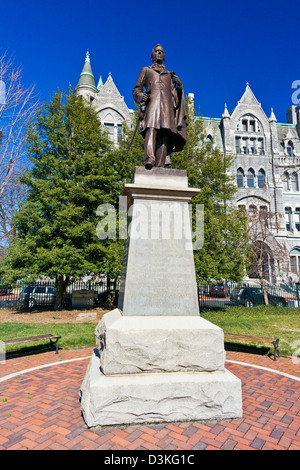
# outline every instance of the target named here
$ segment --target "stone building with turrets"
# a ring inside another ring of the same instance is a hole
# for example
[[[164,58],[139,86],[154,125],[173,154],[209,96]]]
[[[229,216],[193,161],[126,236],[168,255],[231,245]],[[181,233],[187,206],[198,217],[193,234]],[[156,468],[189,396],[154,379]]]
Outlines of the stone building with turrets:
[[[235,155],[234,165],[230,168],[237,184],[236,205],[247,212],[258,211],[268,211],[274,215],[273,219],[277,222],[268,227],[269,234],[268,241],[265,245],[264,278],[271,283],[300,281],[300,131],[300,106],[291,106],[287,111],[287,123],[278,123],[273,108],[268,117],[247,83],[244,94],[230,113],[226,105],[221,118],[212,118],[204,117],[204,122],[206,138],[226,153]],[[278,244],[285,249],[285,254],[278,248]],[[282,252],[279,260],[276,255],[278,251]]]

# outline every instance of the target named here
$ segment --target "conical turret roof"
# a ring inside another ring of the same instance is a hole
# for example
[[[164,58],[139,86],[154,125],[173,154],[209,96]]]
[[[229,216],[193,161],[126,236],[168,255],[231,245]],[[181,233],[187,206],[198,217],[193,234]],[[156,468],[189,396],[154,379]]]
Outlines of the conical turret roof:
[[[87,51],[84,66],[80,75],[77,87],[81,85],[90,86],[94,88],[95,89],[97,89],[94,76],[92,70],[90,62],[90,56],[89,51]]]

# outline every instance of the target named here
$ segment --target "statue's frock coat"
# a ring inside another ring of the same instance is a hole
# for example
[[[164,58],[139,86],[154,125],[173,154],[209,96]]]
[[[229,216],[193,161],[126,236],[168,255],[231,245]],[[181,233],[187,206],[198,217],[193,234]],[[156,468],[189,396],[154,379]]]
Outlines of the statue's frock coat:
[[[147,128],[163,129],[167,129],[176,134],[177,132],[177,126],[175,120],[176,97],[174,95],[174,85],[172,84],[171,73],[166,70],[159,72],[149,67],[143,67],[140,72],[135,86],[133,90],[133,96],[135,101],[140,104],[142,101],[142,97],[145,92],[150,95],[150,99],[147,103],[144,118],[141,123],[141,133],[143,134]]]

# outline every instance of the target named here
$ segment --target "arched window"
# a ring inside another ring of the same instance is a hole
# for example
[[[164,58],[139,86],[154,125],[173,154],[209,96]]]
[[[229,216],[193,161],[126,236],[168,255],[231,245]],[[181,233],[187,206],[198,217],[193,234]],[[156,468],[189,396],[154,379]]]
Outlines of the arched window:
[[[287,148],[287,152],[290,157],[294,156],[294,146],[292,141],[288,141]]]
[[[261,133],[262,131],[262,126],[260,122],[254,115],[250,114],[246,114],[241,117],[237,123],[236,128],[237,131],[245,132],[250,133]]]
[[[283,185],[283,189],[284,191],[288,191],[290,188],[289,174],[286,170],[286,172],[284,172],[282,177]]]
[[[254,184],[255,176],[254,170],[250,168],[248,171],[247,176],[247,184],[248,188],[254,188]]]
[[[207,135],[206,140],[206,142],[211,143],[213,142],[212,136],[211,135]]]
[[[291,187],[292,191],[299,191],[298,176],[298,175],[295,171],[291,176]]]
[[[286,230],[288,231],[292,231],[292,209],[290,207],[286,207],[285,210],[285,218]]]
[[[266,182],[265,171],[262,169],[261,168],[258,172],[258,178],[257,176],[258,183],[258,187],[261,188],[265,188],[266,186]]]
[[[294,247],[290,252],[290,265],[292,273],[296,273],[299,272],[300,264],[300,248],[298,247]]]
[[[237,171],[237,186],[240,188],[244,187],[244,172],[242,168],[239,168]]]

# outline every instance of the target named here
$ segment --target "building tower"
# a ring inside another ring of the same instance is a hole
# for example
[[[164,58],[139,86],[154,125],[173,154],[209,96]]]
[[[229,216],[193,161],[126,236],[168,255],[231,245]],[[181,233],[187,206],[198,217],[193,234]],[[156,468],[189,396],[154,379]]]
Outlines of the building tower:
[[[78,83],[75,89],[75,93],[84,97],[87,101],[91,103],[94,99],[97,93],[97,89],[94,76],[92,70],[90,60],[90,56],[89,51],[87,51],[83,68],[81,73],[79,79]]]
[[[110,72],[106,82],[103,85],[102,77],[101,75],[97,86],[92,70],[89,51],[86,54],[85,61],[78,83],[75,89],[76,94],[83,97],[87,103],[91,104],[95,110],[102,126],[107,130],[109,137],[113,143],[117,146],[122,135],[123,127],[125,122],[130,129],[132,125],[133,110],[129,110],[124,100],[116,86]]]

